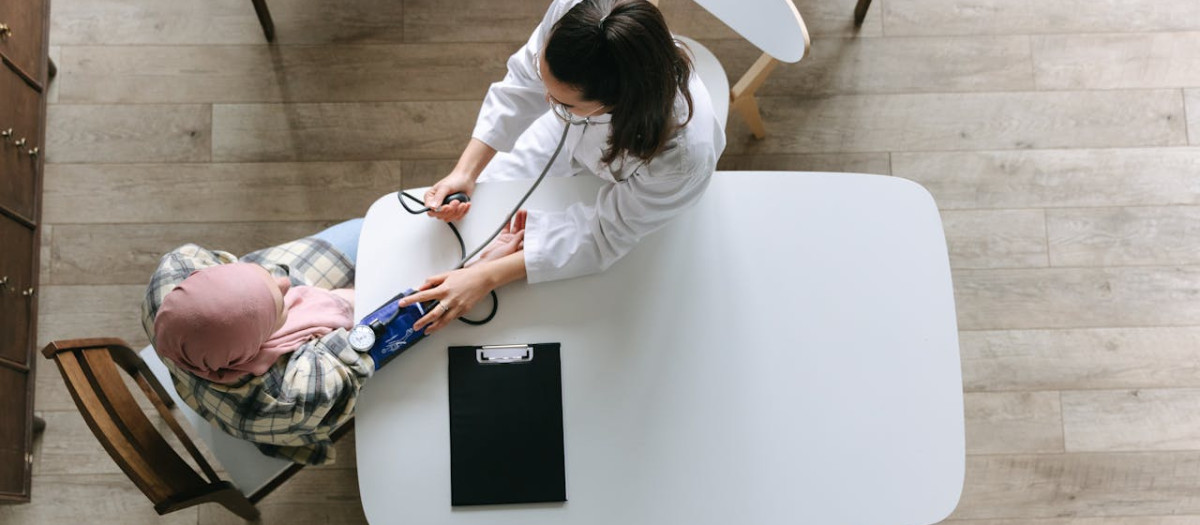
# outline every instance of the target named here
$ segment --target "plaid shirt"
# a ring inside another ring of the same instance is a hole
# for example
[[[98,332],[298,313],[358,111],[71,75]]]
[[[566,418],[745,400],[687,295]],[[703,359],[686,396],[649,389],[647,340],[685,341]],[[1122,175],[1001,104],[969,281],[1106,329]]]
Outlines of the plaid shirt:
[[[338,329],[319,339],[311,340],[280,359],[262,376],[249,376],[229,385],[211,382],[184,371],[168,359],[163,359],[172,376],[175,388],[185,403],[203,417],[230,435],[253,442],[265,454],[307,464],[328,464],[335,459],[330,435],[332,431],[352,417],[358,392],[364,382],[374,372],[374,364],[369,355],[356,352],[349,346],[346,329]],[[351,287],[354,280],[354,268],[347,258],[324,240],[306,238],[245,255],[240,261],[260,264],[274,275],[288,277],[293,286],[307,285],[330,289]],[[232,254],[187,244],[163,256],[151,280],[143,305],[143,326],[152,344],[155,340],[154,319],[166,295],[196,270],[239,261]]]

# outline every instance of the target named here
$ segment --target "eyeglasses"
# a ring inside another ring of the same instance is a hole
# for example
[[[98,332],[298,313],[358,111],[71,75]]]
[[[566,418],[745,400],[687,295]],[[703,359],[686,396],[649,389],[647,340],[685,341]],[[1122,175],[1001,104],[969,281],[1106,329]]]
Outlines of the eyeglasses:
[[[603,103],[584,116],[577,115],[570,111],[570,107],[556,99],[547,91],[545,94],[546,101],[551,105],[551,110],[558,119],[569,124],[585,124],[589,123],[589,118],[604,109]],[[533,55],[533,67],[536,77],[545,84],[545,81],[540,70],[540,55],[536,51]]]
[[[601,105],[587,114],[582,116],[572,113],[566,105],[555,100],[547,92],[547,99],[551,106],[552,111],[559,120],[569,124],[589,124],[591,116],[605,108]]]

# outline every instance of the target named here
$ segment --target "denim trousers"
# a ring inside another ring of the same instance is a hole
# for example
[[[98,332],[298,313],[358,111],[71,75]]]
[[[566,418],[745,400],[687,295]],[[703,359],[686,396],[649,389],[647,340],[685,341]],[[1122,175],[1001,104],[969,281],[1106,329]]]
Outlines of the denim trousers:
[[[363,218],[356,218],[337,224],[311,236],[328,242],[336,249],[344,254],[350,261],[352,265],[356,266],[357,258],[357,249],[363,222]]]

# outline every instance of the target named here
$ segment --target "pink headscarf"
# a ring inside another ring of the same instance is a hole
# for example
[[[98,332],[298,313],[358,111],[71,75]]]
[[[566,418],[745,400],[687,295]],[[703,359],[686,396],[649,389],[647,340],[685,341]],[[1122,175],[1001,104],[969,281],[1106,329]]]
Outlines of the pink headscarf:
[[[350,328],[352,321],[352,307],[346,298],[320,288],[300,286],[289,289],[283,300],[289,309],[288,318],[281,330],[272,332],[278,320],[274,297],[263,278],[261,266],[248,263],[233,263],[202,269],[192,274],[166,296],[156,316],[154,325],[156,351],[182,368],[203,379],[224,384],[234,383],[248,374],[259,375],[265,373],[281,356],[293,351],[310,338],[323,336],[337,328]]]

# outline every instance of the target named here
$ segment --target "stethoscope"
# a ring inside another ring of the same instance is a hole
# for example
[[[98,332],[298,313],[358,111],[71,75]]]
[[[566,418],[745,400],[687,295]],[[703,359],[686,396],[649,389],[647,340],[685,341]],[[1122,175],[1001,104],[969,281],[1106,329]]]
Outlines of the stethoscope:
[[[591,123],[589,117],[581,120],[566,120],[557,146],[535,181],[491,235],[469,254],[465,254],[465,243],[460,232],[453,223],[446,222],[459,244],[462,257],[453,270],[460,269],[501,233],[544,179],[563,148],[572,125],[587,125]],[[359,323],[351,329],[349,336],[351,347],[363,353],[371,349],[377,339],[383,335],[388,325],[400,315],[402,309],[398,308],[386,320],[378,319],[365,324]],[[397,197],[402,207],[411,214],[423,214],[433,210],[424,205],[424,201],[404,191],[397,191]],[[493,289],[490,293],[493,305],[488,316],[481,320],[474,320],[459,316],[460,321],[473,325],[482,325],[492,320],[498,309],[498,296]],[[443,205],[454,201],[469,202],[469,197],[463,193],[455,193],[445,198]],[[439,302],[435,300],[429,303],[427,310],[436,307]],[[407,200],[417,203],[418,207],[411,207]],[[399,300],[399,296],[390,300]]]
[[[587,119],[578,122],[572,121],[564,122],[563,131],[553,153],[535,181],[522,197],[510,211],[492,234],[469,254],[465,254],[465,244],[457,228],[453,223],[447,222],[457,239],[464,254],[453,270],[460,269],[495,239],[512,220],[516,214],[544,179],[560,153],[565,144],[566,139],[572,125],[587,125],[591,122]],[[396,196],[405,210],[412,214],[421,214],[429,212],[431,208],[425,206],[422,200],[404,191],[399,191]],[[447,197],[443,204],[456,200],[468,203],[469,199],[464,193],[457,193]],[[411,208],[405,199],[418,203],[422,207],[418,208]]]

